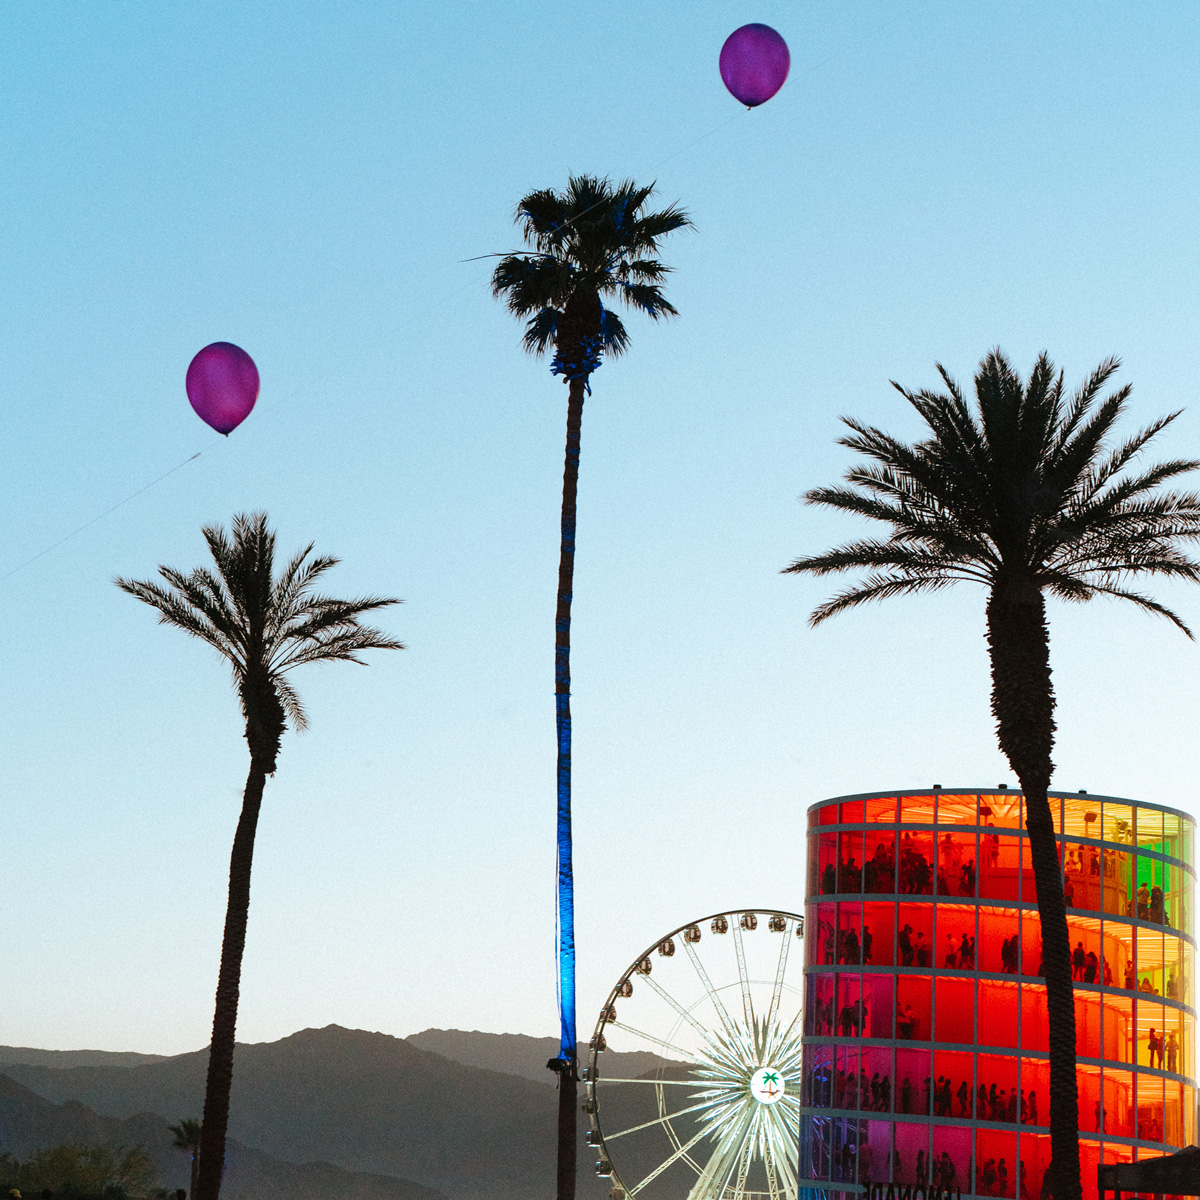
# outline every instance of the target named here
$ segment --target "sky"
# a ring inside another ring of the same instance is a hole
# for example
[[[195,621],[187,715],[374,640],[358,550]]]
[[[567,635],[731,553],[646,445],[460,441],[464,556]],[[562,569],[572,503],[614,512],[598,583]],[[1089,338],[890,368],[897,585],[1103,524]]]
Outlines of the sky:
[[[631,315],[632,349],[597,372],[584,414],[573,641],[580,1036],[629,962],[665,933],[702,915],[743,906],[802,908],[805,808],[824,797],[877,790],[1015,782],[994,744],[979,588],[858,610],[811,631],[805,619],[831,586],[779,573],[793,559],[864,531],[799,499],[854,461],[835,441],[844,414],[917,438],[917,419],[888,381],[933,386],[939,361],[964,382],[995,345],[1025,371],[1045,348],[1075,384],[1109,354],[1134,386],[1128,429],[1183,407],[1158,456],[1198,454],[1198,9],[1185,3],[727,2],[479,3],[86,3],[11,0],[0,14],[0,802],[0,1044],[181,1053],[208,1043],[231,841],[248,762],[235,695],[221,661],[111,584],[203,562],[202,524],[265,508],[285,553],[310,543],[341,558],[330,586],[403,598],[379,619],[408,649],[296,674],[312,729],[286,736],[259,827],[238,1036],[259,1042],[330,1022],[402,1035],[433,1026],[553,1035],[555,1015],[553,616],[566,389],[520,347],[520,327],[489,294],[490,253],[517,248],[516,200],[580,171],[657,183],[659,201],[683,203],[696,225],[665,244],[678,319],[655,325]],[[1198,649],[1164,621],[1101,602],[1051,608],[1059,786],[1196,809]],[[227,440],[200,424],[182,390],[190,356],[212,340],[233,340],[254,355],[264,383],[254,414]],[[773,24],[791,44],[792,75],[775,100],[746,112],[721,87],[716,57],[727,34],[749,20]],[[1200,626],[1200,590],[1176,586],[1155,593]]]

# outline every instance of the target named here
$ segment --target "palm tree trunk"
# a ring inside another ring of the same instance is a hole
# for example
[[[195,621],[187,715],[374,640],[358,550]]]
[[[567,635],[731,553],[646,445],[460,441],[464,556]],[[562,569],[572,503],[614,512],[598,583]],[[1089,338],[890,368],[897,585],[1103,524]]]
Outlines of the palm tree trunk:
[[[266,776],[264,764],[253,754],[231,856],[228,898],[216,999],[202,1122],[198,1172],[195,1179],[193,1200],[218,1200],[223,1170],[232,1078],[240,976],[247,926],[254,841]]]
[[[574,1200],[576,1187],[577,1108],[577,1053],[575,1015],[575,957],[571,808],[570,629],[576,530],[576,502],[580,453],[581,422],[586,380],[574,379],[570,382],[563,484],[559,571],[555,630],[555,678],[557,750],[557,798],[559,989],[561,1032],[559,1058],[551,1062],[559,1077],[557,1168],[556,1200]]]
[[[1047,796],[1053,768],[1054,698],[1050,675],[1048,630],[1042,593],[1030,584],[997,584],[989,598],[987,613],[992,672],[992,706],[1001,746],[1022,787],[1041,927],[1049,1025],[1051,1178],[1053,1200],[1082,1200],[1078,1135],[1078,1109],[1074,999],[1063,883],[1053,820]]]

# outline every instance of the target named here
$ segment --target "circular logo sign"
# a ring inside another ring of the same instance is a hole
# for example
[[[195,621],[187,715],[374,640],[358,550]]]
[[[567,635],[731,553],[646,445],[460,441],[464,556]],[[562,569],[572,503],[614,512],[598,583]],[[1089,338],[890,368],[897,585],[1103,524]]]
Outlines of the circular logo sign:
[[[750,1091],[756,1100],[765,1104],[773,1104],[779,1101],[785,1095],[785,1086],[783,1078],[780,1072],[769,1066],[764,1066],[757,1070],[750,1079]]]

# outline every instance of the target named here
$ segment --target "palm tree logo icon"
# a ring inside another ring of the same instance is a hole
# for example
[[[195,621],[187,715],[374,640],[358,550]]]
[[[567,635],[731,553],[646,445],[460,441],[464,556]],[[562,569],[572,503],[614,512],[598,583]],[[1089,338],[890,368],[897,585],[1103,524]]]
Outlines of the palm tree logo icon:
[[[764,1104],[774,1104],[784,1097],[786,1089],[783,1079],[779,1071],[769,1066],[765,1066],[758,1069],[751,1078],[750,1085],[750,1090],[755,1099]]]

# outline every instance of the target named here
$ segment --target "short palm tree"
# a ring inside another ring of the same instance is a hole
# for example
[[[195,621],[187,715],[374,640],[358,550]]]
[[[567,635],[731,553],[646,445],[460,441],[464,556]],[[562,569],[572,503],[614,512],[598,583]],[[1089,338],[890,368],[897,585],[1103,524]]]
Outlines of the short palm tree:
[[[1051,1184],[1055,1200],[1080,1200],[1074,1006],[1064,891],[1049,800],[1055,726],[1045,596],[1080,602],[1109,595],[1165,617],[1191,636],[1177,615],[1131,585],[1137,575],[1200,580],[1200,567],[1183,553],[1179,543],[1200,537],[1200,496],[1162,491],[1161,484],[1200,466],[1195,460],[1173,460],[1134,472],[1132,465],[1142,449],[1179,414],[1163,417],[1115,448],[1106,440],[1127,404],[1130,386],[1101,395],[1119,362],[1106,359],[1072,397],[1064,395],[1062,375],[1042,353],[1025,383],[1000,351],[986,356],[975,377],[976,404],[973,412],[950,374],[938,367],[947,392],[900,390],[929,428],[929,437],[910,445],[852,419],[843,419],[851,431],[840,443],[871,460],[846,472],[847,486],[816,488],[806,494],[807,502],[866,517],[891,527],[886,537],[851,542],[827,553],[798,559],[786,571],[818,575],[863,570],[868,577],[815,609],[812,625],[866,601],[939,590],[962,580],[987,589],[987,627],[992,683],[991,705],[1000,745],[1022,787],[1043,939],[1050,1037]]]
[[[402,643],[359,621],[362,615],[400,602],[394,599],[374,597],[345,600],[314,593],[311,588],[339,559],[312,555],[312,544],[293,556],[276,578],[274,572],[275,537],[264,512],[235,516],[231,536],[218,524],[202,529],[217,570],[197,566],[189,574],[161,565],[158,572],[168,585],[117,578],[116,585],[159,611],[161,623],[175,626],[211,645],[230,664],[244,719],[250,766],[231,856],[228,898],[211,1041],[194,1200],[218,1200],[226,1141],[242,958],[246,934],[254,840],[266,777],[275,771],[281,739],[289,721],[298,731],[308,727],[304,710],[287,674],[303,664],[327,661],[361,661],[358,653],[372,649],[403,649]]]
[[[671,269],[655,257],[664,236],[692,224],[687,214],[675,204],[654,213],[644,209],[654,189],[626,181],[614,186],[606,179],[585,175],[571,177],[564,192],[547,189],[531,192],[518,203],[515,217],[529,249],[502,255],[492,277],[493,295],[505,299],[512,314],[526,320],[524,349],[538,356],[553,348],[551,370],[569,386],[555,634],[555,677],[557,744],[557,802],[560,1053],[548,1065],[559,1073],[557,1196],[561,1200],[575,1196],[575,1166],[577,1056],[575,1018],[574,931],[571,800],[570,631],[582,408],[592,375],[605,355],[616,358],[630,341],[620,317],[603,304],[612,297],[656,320],[677,313],[660,288]]]
[[[190,1154],[190,1186],[188,1195],[194,1200],[196,1190],[202,1123],[194,1119],[182,1119],[179,1125],[169,1126],[169,1131],[174,1135],[173,1144],[176,1148],[186,1151]]]

